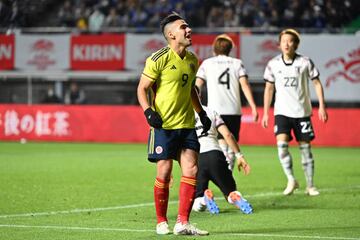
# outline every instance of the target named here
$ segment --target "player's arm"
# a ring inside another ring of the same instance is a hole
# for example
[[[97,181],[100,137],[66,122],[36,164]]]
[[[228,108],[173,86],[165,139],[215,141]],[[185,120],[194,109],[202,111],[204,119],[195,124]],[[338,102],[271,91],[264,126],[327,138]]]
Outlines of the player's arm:
[[[321,82],[318,78],[316,78],[312,80],[312,81],[314,85],[315,91],[318,98],[319,104],[318,116],[321,121],[325,123],[328,119],[328,115],[326,109],[324,97],[324,93],[323,88]]]
[[[211,126],[211,121],[207,115],[205,110],[202,107],[199,96],[196,90],[195,91],[195,87],[192,87],[191,92],[191,98],[193,107],[198,114],[201,122],[203,126],[203,130],[202,134],[207,133]]]
[[[258,114],[252,92],[251,87],[248,80],[247,76],[244,76],[240,77],[239,81],[243,92],[252,110],[252,114],[254,122],[257,122],[258,118]]]
[[[269,111],[273,97],[275,87],[273,83],[266,81],[265,85],[264,96],[264,105],[262,122],[262,126],[265,128],[269,127],[268,126],[269,116]]]
[[[191,98],[193,106],[196,112],[199,113],[202,111],[204,111],[201,105],[199,97],[195,89],[193,88],[192,87],[191,94]]]
[[[243,154],[241,153],[240,148],[237,143],[235,139],[230,131],[225,124],[223,124],[217,127],[218,132],[221,133],[224,138],[226,142],[233,151],[235,154],[237,161],[237,167],[240,172],[242,167],[243,170],[245,175],[247,175],[249,174],[251,169],[249,164],[246,161]]]
[[[200,90],[201,91],[203,86],[204,86],[205,81],[201,78],[197,77],[196,80],[195,84]]]
[[[138,100],[140,105],[144,111],[150,107],[150,103],[148,101],[148,92],[154,82],[149,78],[143,74],[142,73],[137,89],[137,94]]]
[[[148,77],[143,74],[142,73],[138,86],[137,91],[137,95],[139,103],[143,110],[147,121],[150,126],[156,128],[161,128],[163,123],[163,122],[160,115],[152,109],[148,100],[147,94],[149,90],[154,82]]]

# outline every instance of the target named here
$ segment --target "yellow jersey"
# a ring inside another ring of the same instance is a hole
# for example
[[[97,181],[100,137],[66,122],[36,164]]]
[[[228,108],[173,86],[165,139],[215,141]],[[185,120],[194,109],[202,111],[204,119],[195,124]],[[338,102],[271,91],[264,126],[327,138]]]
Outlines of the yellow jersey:
[[[163,121],[163,129],[170,129],[195,128],[195,119],[191,96],[191,90],[195,83],[196,73],[199,65],[197,57],[192,52],[188,51],[183,59],[168,46],[157,51],[147,58],[143,74],[149,78],[154,82],[152,89],[154,93],[154,99],[152,99],[152,106],[160,115]]]

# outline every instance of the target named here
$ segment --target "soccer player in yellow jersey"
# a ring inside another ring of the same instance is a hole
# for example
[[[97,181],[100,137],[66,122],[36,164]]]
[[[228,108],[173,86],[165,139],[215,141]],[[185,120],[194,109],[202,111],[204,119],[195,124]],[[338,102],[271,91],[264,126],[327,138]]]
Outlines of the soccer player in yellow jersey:
[[[156,163],[157,171],[154,187],[154,197],[157,219],[156,234],[170,234],[167,215],[169,192],[169,185],[174,159],[179,162],[182,174],[179,192],[179,205],[177,221],[173,231],[175,235],[208,235],[207,231],[200,230],[189,223],[189,217],[195,196],[198,153],[200,148],[195,129],[195,118],[194,109],[199,114],[203,127],[203,133],[206,134],[210,127],[211,123],[200,103],[194,88],[194,83],[198,65],[198,58],[186,49],[191,45],[191,30],[183,18],[176,13],[172,13],[163,19],[160,24],[162,32],[169,45],[161,49],[151,55],[147,60],[137,90],[138,99],[148,122],[151,127],[148,144],[148,160]],[[148,91],[153,92],[153,99],[148,98]]]

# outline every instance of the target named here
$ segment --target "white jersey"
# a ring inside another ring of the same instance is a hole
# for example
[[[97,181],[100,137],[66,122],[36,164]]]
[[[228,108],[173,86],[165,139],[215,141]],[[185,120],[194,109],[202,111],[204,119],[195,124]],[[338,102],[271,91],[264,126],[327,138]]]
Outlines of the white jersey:
[[[241,60],[231,57],[223,55],[219,55],[214,57],[204,60],[200,66],[196,75],[197,77],[202,79],[206,82],[208,98],[208,106],[222,115],[241,115],[241,109],[240,86],[239,78],[247,75],[246,71]]]
[[[269,61],[264,73],[264,80],[275,84],[275,89],[276,91],[275,96],[274,115],[282,115],[294,118],[299,118],[311,116],[312,111],[309,87],[309,81],[319,77],[319,72],[309,58],[301,55],[296,54],[295,59],[290,63],[286,63],[283,59],[282,55],[278,55]]]
[[[195,116],[196,122],[195,127],[198,138],[200,145],[200,153],[209,152],[207,151],[217,150],[222,151],[219,145],[217,137],[218,135],[217,128],[221,125],[226,124],[224,122],[218,113],[209,109],[208,107],[203,106],[203,107],[212,123],[210,128],[206,135],[201,135],[202,131],[203,131],[203,127],[200,121],[198,114],[195,111]]]

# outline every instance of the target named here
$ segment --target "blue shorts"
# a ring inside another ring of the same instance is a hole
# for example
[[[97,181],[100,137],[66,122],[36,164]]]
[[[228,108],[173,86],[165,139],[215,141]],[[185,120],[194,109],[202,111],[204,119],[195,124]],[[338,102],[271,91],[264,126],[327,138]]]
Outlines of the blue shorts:
[[[200,144],[199,144],[195,129],[182,129],[170,130],[151,128],[148,141],[148,160],[151,162],[155,162],[159,160],[172,159],[177,160],[180,150],[185,149],[191,149],[199,153],[200,148]]]

